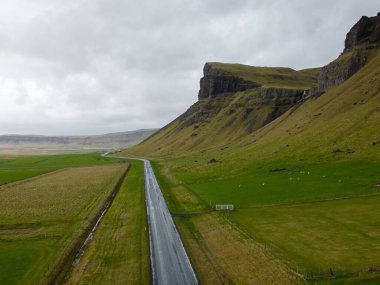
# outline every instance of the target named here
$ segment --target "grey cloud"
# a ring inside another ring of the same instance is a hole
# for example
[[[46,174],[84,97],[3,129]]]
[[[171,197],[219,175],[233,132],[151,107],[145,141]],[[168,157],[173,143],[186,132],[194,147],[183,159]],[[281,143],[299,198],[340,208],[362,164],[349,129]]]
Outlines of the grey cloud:
[[[137,1],[117,0],[73,0],[69,1],[47,0],[30,1],[26,0],[4,0],[1,16],[0,35],[0,102],[5,110],[0,115],[0,133],[86,134],[119,131],[162,126],[174,119],[196,100],[199,81],[204,63],[208,61],[237,62],[254,65],[281,66],[300,68],[324,65],[337,56],[342,49],[345,34],[361,15],[376,15],[378,6],[377,0],[358,1],[352,0],[329,1],[325,0],[274,0],[270,1],[226,0],[189,1],[167,0],[158,1],[144,0]]]

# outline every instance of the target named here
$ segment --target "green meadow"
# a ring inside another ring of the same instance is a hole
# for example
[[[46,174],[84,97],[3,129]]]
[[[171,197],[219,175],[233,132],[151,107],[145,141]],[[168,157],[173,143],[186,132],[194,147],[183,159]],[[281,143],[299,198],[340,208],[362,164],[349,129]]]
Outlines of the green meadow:
[[[0,276],[1,284],[45,284],[53,282],[60,283],[68,266],[67,262],[72,258],[90,228],[123,174],[126,170],[128,164],[120,163],[119,164],[74,168],[66,169],[22,183],[11,185],[0,190]],[[80,157],[76,160],[72,157],[66,157],[54,162],[54,157],[38,158],[23,158],[26,167],[34,163],[51,167],[65,167],[74,165],[73,160],[77,165],[94,164],[98,161],[93,157]]]
[[[70,154],[60,155],[30,156],[0,157],[0,185],[6,184],[15,181],[29,178],[64,168],[97,165],[115,163],[117,160],[113,158],[103,157],[96,153],[91,154]]]
[[[132,160],[129,172],[111,206],[107,212],[94,237],[77,266],[74,269],[67,284],[150,284],[150,268],[147,223],[144,189],[144,185],[143,166],[142,162]]]
[[[379,177],[380,162],[356,161],[342,161],[337,163],[302,166],[292,165],[288,167],[286,163],[280,164],[286,166],[278,168],[262,167],[258,169],[252,169],[252,174],[248,175],[225,178],[215,176],[208,181],[197,183],[196,178],[192,181],[189,179],[188,185],[193,191],[209,204],[225,204],[232,203],[241,208],[277,204],[295,203],[364,195],[375,195],[380,194],[380,189],[376,187]]]
[[[373,160],[339,160],[314,164],[276,159],[271,161],[253,164],[236,159],[226,160],[215,163],[208,163],[206,159],[177,158],[157,160],[153,164],[163,189],[165,197],[172,212],[186,213],[201,212],[185,218],[177,218],[176,222],[185,237],[185,243],[196,264],[208,251],[209,262],[219,264],[211,266],[208,270],[221,272],[232,280],[238,280],[230,268],[237,266],[238,255],[224,264],[221,257],[210,257],[210,251],[215,245],[215,238],[207,237],[200,230],[210,221],[207,216],[213,217],[215,224],[207,226],[208,230],[226,228],[218,237],[232,235],[230,225],[237,230],[241,239],[260,244],[263,248],[263,255],[276,259],[285,265],[290,275],[300,275],[304,281],[314,284],[371,284],[371,279],[378,280],[380,274],[373,270],[380,265],[380,189],[375,186],[380,180],[380,162]],[[216,213],[210,212],[216,204],[234,204],[237,210],[230,213]],[[209,272],[202,273],[202,266],[195,265],[206,284]],[[231,241],[223,246],[236,248],[240,246]],[[202,253],[195,249],[194,243],[204,248]],[[239,263],[248,260],[248,256]],[[191,236],[191,232],[198,233]],[[201,264],[207,263],[204,259]]]

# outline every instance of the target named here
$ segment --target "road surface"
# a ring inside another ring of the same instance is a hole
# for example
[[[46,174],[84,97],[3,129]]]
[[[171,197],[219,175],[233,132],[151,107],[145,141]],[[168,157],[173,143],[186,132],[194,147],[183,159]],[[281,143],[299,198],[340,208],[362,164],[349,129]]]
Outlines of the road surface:
[[[185,250],[180,237],[162,194],[150,163],[148,160],[144,160],[144,165],[145,187],[148,218],[151,262],[153,282],[154,285],[175,285],[198,284],[198,281]]]

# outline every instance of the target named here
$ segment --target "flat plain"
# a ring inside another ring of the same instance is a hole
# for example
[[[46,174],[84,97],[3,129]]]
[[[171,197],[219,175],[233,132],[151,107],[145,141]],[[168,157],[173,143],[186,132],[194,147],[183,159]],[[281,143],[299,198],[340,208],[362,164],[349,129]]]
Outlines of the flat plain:
[[[380,214],[378,206],[380,199],[380,192],[376,185],[376,179],[380,165],[378,161],[350,160],[313,164],[282,160],[248,167],[237,160],[224,161],[213,165],[199,159],[196,164],[192,159],[158,160],[153,164],[163,187],[165,197],[172,211],[178,213],[190,213],[185,217],[177,217],[176,221],[201,281],[206,284],[223,284],[231,282],[242,282],[266,284],[308,282],[312,284],[371,284],[380,277],[375,268],[380,264]],[[216,204],[235,204],[236,210],[230,213],[216,212],[211,211]],[[228,171],[225,176],[222,170],[226,167],[240,171],[241,175]]]
[[[125,163],[120,164],[66,169],[19,184],[11,185],[0,190],[0,279],[2,284],[36,284],[53,282],[65,265],[66,259],[72,255],[96,216],[101,210],[110,194],[127,167]],[[54,164],[52,157],[46,157],[46,160]],[[69,164],[60,163],[61,166]],[[84,162],[88,163],[87,157]]]
[[[39,175],[55,171],[59,169],[72,167],[76,167],[108,164],[117,162],[115,158],[103,157],[96,153],[92,153],[90,154],[73,154],[51,155],[25,156],[0,156],[0,185],[3,185],[12,182],[30,178]]]

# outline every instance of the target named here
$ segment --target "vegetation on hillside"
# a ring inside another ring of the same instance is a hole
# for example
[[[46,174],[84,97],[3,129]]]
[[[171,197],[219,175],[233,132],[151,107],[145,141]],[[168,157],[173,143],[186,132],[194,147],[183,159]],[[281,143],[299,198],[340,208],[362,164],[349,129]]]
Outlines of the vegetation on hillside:
[[[251,132],[246,131],[243,120],[236,120],[224,129],[234,102],[223,99],[228,103],[216,105],[221,108],[201,124],[197,122],[181,128],[179,119],[140,145],[124,152],[130,155],[152,158],[170,208],[175,212],[199,213],[176,220],[201,280],[208,285],[240,280],[252,265],[249,261],[253,251],[241,249],[239,243],[244,242],[246,249],[253,245],[261,251],[254,255],[264,264],[270,259],[276,260],[289,275],[281,275],[284,283],[291,276],[296,276],[312,284],[375,284],[380,277],[376,269],[380,261],[380,252],[378,248],[380,219],[376,208],[380,193],[376,185],[380,180],[378,173],[380,165],[380,135],[378,125],[380,121],[380,49],[371,49],[368,55],[368,63],[341,85],[330,88],[320,95],[312,97],[297,105],[275,120]],[[238,210],[229,214],[210,212],[215,204],[234,204]],[[257,276],[268,276],[256,266],[247,282],[260,282]],[[249,90],[233,95],[238,99],[251,95]],[[228,239],[236,234],[239,238]]]
[[[258,67],[239,64],[233,64],[214,62],[208,64],[214,69],[225,74],[237,76],[246,80],[258,83],[264,87],[273,87],[295,89],[309,89],[315,86],[319,72],[319,68],[306,69],[297,71],[290,68],[280,67]]]

